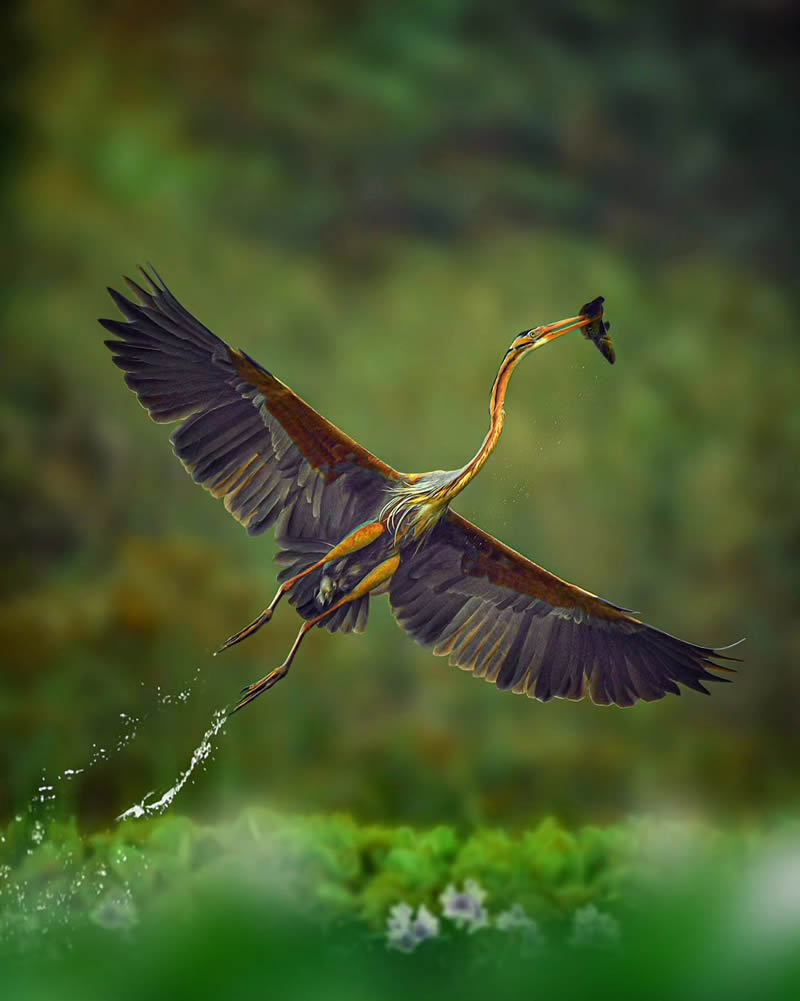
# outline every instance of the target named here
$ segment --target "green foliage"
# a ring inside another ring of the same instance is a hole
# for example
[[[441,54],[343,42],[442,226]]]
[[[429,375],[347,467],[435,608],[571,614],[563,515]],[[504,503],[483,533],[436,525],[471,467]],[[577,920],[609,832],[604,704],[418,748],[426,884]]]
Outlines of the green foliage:
[[[795,947],[800,918],[795,897],[775,898],[775,882],[796,887],[796,825],[763,833],[722,834],[685,825],[669,828],[652,820],[628,821],[615,827],[568,830],[551,819],[517,837],[495,828],[459,835],[444,826],[428,830],[359,825],[347,816],[299,817],[250,807],[232,821],[208,826],[175,815],[123,825],[83,839],[72,824],[50,824],[48,831],[16,821],[5,831],[0,876],[0,955],[6,988],[15,997],[130,997],[148,993],[150,982],[176,998],[251,990],[263,982],[283,997],[304,997],[326,983],[326,997],[403,997],[411,988],[441,997],[473,996],[488,989],[510,991],[535,980],[538,988],[570,997],[596,996],[606,985],[618,998],[639,997],[646,984],[658,983],[658,997],[684,997],[713,983],[727,996],[789,998],[800,974]],[[467,935],[442,915],[439,934],[407,956],[386,951],[387,912],[398,902],[426,903],[437,914],[441,890],[467,873],[487,889],[490,914],[518,903],[538,919],[537,940],[491,926]],[[616,918],[618,935],[608,941],[575,937],[579,913],[584,930],[592,912],[578,909],[589,901]]]
[[[518,903],[541,922],[561,921],[582,905],[592,902],[604,908],[630,900],[645,870],[657,873],[659,853],[647,843],[663,826],[655,821],[631,821],[607,828],[585,827],[571,832],[550,817],[531,830],[515,835],[494,827],[460,834],[445,825],[422,831],[408,826],[362,825],[345,815],[294,816],[251,805],[230,822],[203,825],[178,814],[125,823],[89,836],[81,836],[75,823],[17,818],[7,828],[3,842],[5,920],[13,925],[14,899],[24,899],[27,923],[38,918],[45,929],[55,914],[36,909],[37,894],[67,901],[77,923],[88,918],[100,894],[130,895],[143,910],[160,905],[161,897],[189,897],[195,888],[221,881],[262,884],[309,915],[322,911],[332,917],[359,919],[374,929],[381,929],[392,906],[401,901],[436,908],[443,888],[475,878],[488,892],[492,909],[497,912]],[[669,833],[675,849],[679,839],[695,851],[718,850],[719,835],[685,824]],[[722,845],[747,847],[744,835],[727,835]]]
[[[251,805],[231,822],[209,825],[170,815],[153,820],[123,823],[113,829],[82,838],[74,822],[12,821],[5,834],[3,899],[7,925],[13,931],[14,899],[23,898],[26,929],[40,917],[43,930],[55,919],[51,909],[37,911],[38,897],[63,901],[77,924],[89,919],[100,895],[130,895],[143,910],[160,906],[163,897],[190,897],[196,888],[223,880],[263,883],[310,915],[322,910],[331,917],[359,919],[380,930],[391,907],[401,901],[434,907],[446,885],[474,878],[488,890],[494,911],[519,903],[539,919],[550,921],[563,918],[584,902],[606,905],[619,898],[637,839],[630,825],[604,831],[588,828],[572,834],[551,819],[518,837],[494,828],[459,836],[452,828],[440,826],[429,830],[358,824],[346,815],[295,817]]]

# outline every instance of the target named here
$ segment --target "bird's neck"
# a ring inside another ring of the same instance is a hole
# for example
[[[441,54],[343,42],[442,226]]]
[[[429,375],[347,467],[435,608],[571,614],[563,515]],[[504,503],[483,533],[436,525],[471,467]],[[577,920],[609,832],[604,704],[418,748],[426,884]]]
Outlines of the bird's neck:
[[[503,429],[505,419],[504,402],[510,376],[525,351],[509,349],[502,362],[492,387],[490,398],[490,426],[482,444],[476,454],[455,476],[446,493],[446,503],[450,503],[455,496],[476,476],[496,447]]]
[[[503,404],[511,373],[525,351],[509,349],[504,358],[493,384],[490,399],[490,427],[478,452],[464,467],[450,474],[440,471],[422,474],[414,474],[390,489],[390,498],[380,514],[398,542],[418,541],[434,527],[444,514],[453,498],[476,476],[497,445],[505,419]]]

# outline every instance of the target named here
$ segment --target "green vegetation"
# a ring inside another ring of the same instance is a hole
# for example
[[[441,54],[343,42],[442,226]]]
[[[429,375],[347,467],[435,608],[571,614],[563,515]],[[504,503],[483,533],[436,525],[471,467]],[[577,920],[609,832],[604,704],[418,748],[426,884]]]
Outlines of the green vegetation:
[[[25,928],[72,922],[77,926],[91,919],[100,897],[127,898],[150,910],[165,898],[191,894],[194,887],[227,880],[243,882],[256,877],[286,902],[298,901],[302,913],[311,916],[321,908],[330,919],[358,919],[374,931],[383,929],[391,906],[401,901],[434,907],[446,885],[474,878],[488,890],[494,911],[519,903],[537,920],[549,923],[567,919],[581,904],[617,904],[631,877],[632,856],[656,831],[635,822],[618,829],[586,828],[572,834],[550,819],[518,837],[492,828],[461,836],[445,825],[425,831],[372,825],[361,827],[347,816],[287,817],[261,807],[248,807],[234,822],[199,826],[182,816],[121,824],[113,830],[82,839],[74,824],[15,821],[7,828],[4,856],[12,871],[3,887],[9,933],[13,934],[14,908],[10,903],[21,889]],[[38,892],[63,902],[59,913],[37,912]]]
[[[73,825],[50,824],[49,830],[15,821],[6,831],[4,849],[14,868],[0,870],[0,952],[6,988],[15,997],[125,998],[158,989],[178,998],[267,988],[283,997],[304,997],[314,984],[330,983],[329,997],[403,997],[411,985],[447,998],[532,985],[574,998],[614,987],[617,997],[637,997],[656,982],[658,997],[689,997],[712,985],[725,996],[790,998],[799,971],[796,947],[797,898],[780,888],[797,887],[797,829],[787,826],[766,837],[639,820],[609,828],[586,827],[571,833],[550,819],[517,838],[497,829],[478,830],[463,838],[447,826],[428,830],[359,825],[342,816],[290,817],[251,807],[230,823],[200,826],[178,816],[121,826],[112,833],[81,840]],[[442,913],[437,934],[406,956],[387,949],[386,918],[397,902],[425,903],[438,914],[442,889],[472,877],[487,891],[488,924],[467,933]],[[535,922],[536,936],[493,920],[500,910],[516,904]]]
[[[791,10],[762,4],[502,3],[443,0],[417,5],[293,3],[134,7],[78,3],[9,6],[3,33],[13,52],[3,96],[4,272],[0,389],[0,905],[2,992],[16,998],[172,997],[259,991],[308,997],[317,976],[327,976],[326,997],[487,996],[493,991],[618,997],[779,996],[799,972],[784,945],[796,931],[795,829],[778,821],[798,814],[800,412],[794,271],[798,146],[788,118],[797,101]],[[230,721],[165,818],[118,825],[115,816],[176,780],[216,711],[284,656],[298,625],[287,606],[256,637],[213,661],[210,652],[262,609],[276,586],[271,538],[249,539],[218,504],[192,485],[111,364],[95,317],[115,312],[103,289],[148,259],[203,322],[266,365],[340,426],[398,469],[449,468],[469,458],[485,432],[488,390],[503,350],[519,330],[569,314],[602,293],[618,357],[613,369],[577,334],[523,364],[509,391],[507,429],[496,454],[456,508],[544,566],[688,639],[720,645],[746,636],[735,684],[628,710],[528,701],[474,682],[404,637],[379,598],[364,637],[311,634],[287,682]],[[511,934],[445,932],[407,956],[385,950],[385,918],[396,903],[435,908],[445,886],[472,878],[486,887],[491,913],[521,903],[548,944],[531,958]],[[576,951],[568,944],[576,912],[592,904],[619,922],[621,949]]]

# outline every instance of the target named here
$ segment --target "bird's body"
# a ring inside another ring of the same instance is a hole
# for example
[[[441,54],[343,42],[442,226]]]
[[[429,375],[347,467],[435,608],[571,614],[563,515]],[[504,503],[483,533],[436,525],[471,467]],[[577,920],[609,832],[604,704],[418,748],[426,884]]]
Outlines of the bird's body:
[[[625,705],[680,693],[679,683],[706,692],[702,681],[721,681],[708,670],[730,670],[714,662],[723,655],[712,648],[692,645],[647,625],[623,609],[556,577],[458,516],[449,505],[482,468],[498,442],[504,422],[503,402],[512,371],[524,355],[575,328],[599,329],[603,354],[614,360],[599,299],[582,315],[519,334],[504,356],[490,393],[490,428],[474,458],[459,470],[404,474],[393,469],[335,427],[253,359],[223,342],[182,307],[156,275],[145,274],[149,291],[129,281],[140,304],[108,290],[128,322],[101,320],[119,339],[107,341],[128,383],[156,422],[183,421],[172,435],[173,448],[192,477],[217,497],[253,536],[275,525],[281,585],[272,603],[256,620],[228,640],[221,649],[240,642],[267,622],[284,593],[305,621],[284,664],[248,688],[234,710],[241,708],[284,677],[307,630],[317,624],[333,631],[364,631],[370,598],[387,592],[395,618],[409,634],[455,664],[498,685],[546,701],[553,697],[582,698],[588,690],[595,703]]]

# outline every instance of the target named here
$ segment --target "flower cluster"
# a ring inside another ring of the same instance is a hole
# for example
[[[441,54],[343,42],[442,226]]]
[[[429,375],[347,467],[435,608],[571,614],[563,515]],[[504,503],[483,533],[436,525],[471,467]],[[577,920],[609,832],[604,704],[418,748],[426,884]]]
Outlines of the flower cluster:
[[[471,933],[487,926],[489,922],[488,913],[483,903],[488,893],[474,879],[468,879],[464,882],[462,891],[457,890],[453,884],[449,884],[439,898],[442,908],[443,916],[448,918],[454,922],[458,928],[465,928]]]
[[[424,905],[420,905],[415,916],[412,907],[402,901],[391,909],[387,923],[387,946],[406,952],[411,952],[425,939],[436,937],[439,931],[439,920]]]
[[[501,931],[521,933],[531,943],[539,944],[540,938],[538,926],[525,912],[519,904],[491,918],[484,904],[488,892],[474,879],[467,879],[460,890],[450,883],[439,897],[442,910],[442,917],[452,921],[457,929],[466,929],[470,934],[492,926]],[[424,940],[439,936],[440,920],[424,905],[420,905],[415,913],[413,907],[402,901],[391,909],[387,922],[387,946],[410,953]]]
[[[459,929],[464,929],[471,934],[482,929],[490,928],[520,936],[526,949],[539,948],[544,942],[537,922],[528,915],[519,903],[493,917],[489,914],[484,902],[488,894],[475,879],[466,879],[461,889],[450,883],[439,897],[442,917],[449,920]],[[387,946],[406,952],[412,952],[421,942],[439,936],[440,920],[423,904],[416,910],[404,901],[393,906],[387,920]],[[617,944],[620,930],[615,919],[591,904],[577,910],[573,916],[572,931],[567,943],[577,947],[608,947]]]

